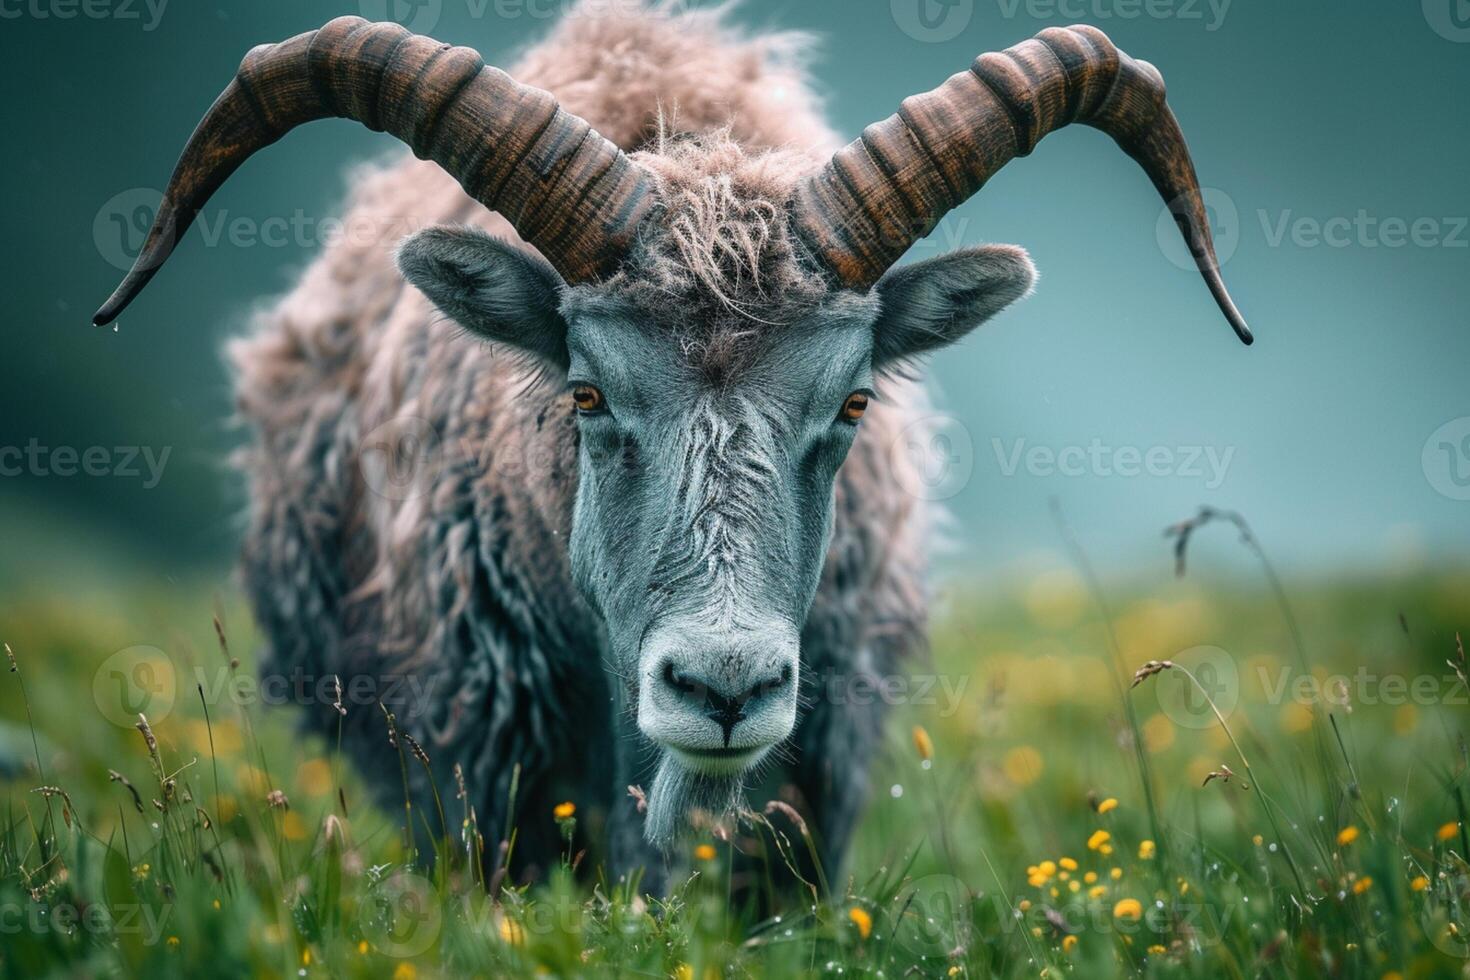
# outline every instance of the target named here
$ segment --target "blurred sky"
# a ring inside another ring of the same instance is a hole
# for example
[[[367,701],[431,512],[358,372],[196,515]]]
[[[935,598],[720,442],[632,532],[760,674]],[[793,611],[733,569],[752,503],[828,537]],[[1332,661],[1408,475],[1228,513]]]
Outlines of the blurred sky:
[[[1057,497],[1097,563],[1109,568],[1167,569],[1160,528],[1204,502],[1245,511],[1283,566],[1321,571],[1398,569],[1470,554],[1470,252],[1470,122],[1460,100],[1470,84],[1470,27],[1451,0],[1343,4],[1312,0],[746,0],[734,17],[747,26],[809,29],[824,38],[814,73],[845,138],[989,50],[1011,45],[1046,26],[1089,21],[1162,71],[1211,200],[1228,283],[1259,337],[1250,350],[1237,343],[1178,244],[1147,179],[1104,135],[1078,126],[1055,135],[1002,173],[910,255],[986,240],[1025,244],[1043,273],[1037,294],[934,362],[937,409],[947,414],[926,493],[945,497],[956,518],[947,536],[950,566],[1003,574],[1059,547],[1047,500]],[[197,227],[116,331],[89,327],[89,316],[122,274],[137,206],[164,183],[187,136],[249,47],[310,29],[341,13],[391,14],[444,40],[477,46],[496,64],[545,31],[559,5],[551,0],[297,0],[287,3],[114,0],[5,0],[0,5],[0,85],[4,89],[5,285],[0,363],[0,447],[104,447],[115,470],[125,445],[170,453],[155,486],[140,456],[136,476],[0,476],[0,563],[37,562],[50,541],[82,542],[94,557],[114,548],[181,565],[231,559],[243,500],[221,460],[235,440],[220,349],[252,302],[285,290],[315,251],[313,232],[272,243],[206,246]],[[395,141],[343,121],[302,128],[245,166],[210,203],[216,219],[320,218],[336,213],[349,164],[393,151]],[[1065,473],[1044,456],[1070,449]],[[1151,460],[1155,474],[1117,475]]]

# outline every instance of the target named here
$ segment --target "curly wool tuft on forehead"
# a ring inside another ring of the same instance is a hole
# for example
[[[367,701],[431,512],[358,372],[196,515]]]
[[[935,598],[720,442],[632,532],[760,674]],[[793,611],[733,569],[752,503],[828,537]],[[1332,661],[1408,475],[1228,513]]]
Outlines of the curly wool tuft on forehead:
[[[635,155],[658,179],[661,208],[622,271],[607,285],[624,296],[688,334],[691,342],[724,348],[735,338],[753,336],[796,319],[813,308],[829,291],[822,275],[801,261],[788,227],[787,205],[796,182],[821,165],[809,152],[782,149],[746,150],[724,130],[711,133],[660,138],[654,149]]]

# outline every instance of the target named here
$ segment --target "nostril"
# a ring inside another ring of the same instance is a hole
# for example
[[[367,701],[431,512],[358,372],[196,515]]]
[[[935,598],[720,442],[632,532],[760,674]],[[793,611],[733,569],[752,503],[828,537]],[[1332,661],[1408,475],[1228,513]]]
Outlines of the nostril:
[[[792,672],[790,665],[784,665],[778,674],[766,678],[758,682],[749,689],[748,697],[752,699],[758,698],[766,694],[778,691],[785,687],[791,680]]]
[[[672,661],[665,661],[662,675],[665,683],[683,695],[696,693],[696,684],[686,678],[677,671]]]

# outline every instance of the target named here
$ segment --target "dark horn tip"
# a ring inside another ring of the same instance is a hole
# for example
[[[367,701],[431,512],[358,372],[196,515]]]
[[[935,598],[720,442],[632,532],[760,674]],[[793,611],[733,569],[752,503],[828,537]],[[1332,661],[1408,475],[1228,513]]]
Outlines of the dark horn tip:
[[[92,319],[92,324],[99,327],[105,326],[113,321],[121,311],[122,304],[110,298],[104,305],[97,310]]]
[[[112,322],[131,302],[151,278],[153,270],[139,270],[135,269],[125,278],[93,316],[92,323],[96,326],[104,326]]]

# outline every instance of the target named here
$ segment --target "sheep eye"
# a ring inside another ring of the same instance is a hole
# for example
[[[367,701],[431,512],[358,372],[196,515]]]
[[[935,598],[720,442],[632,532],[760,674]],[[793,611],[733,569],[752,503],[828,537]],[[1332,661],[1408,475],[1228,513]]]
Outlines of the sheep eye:
[[[594,413],[600,411],[604,408],[604,398],[599,389],[590,385],[576,385],[572,391],[572,397],[575,405],[579,412],[586,413]]]
[[[868,408],[869,398],[865,392],[854,392],[847,397],[841,409],[840,416],[843,420],[854,423],[859,422]]]

